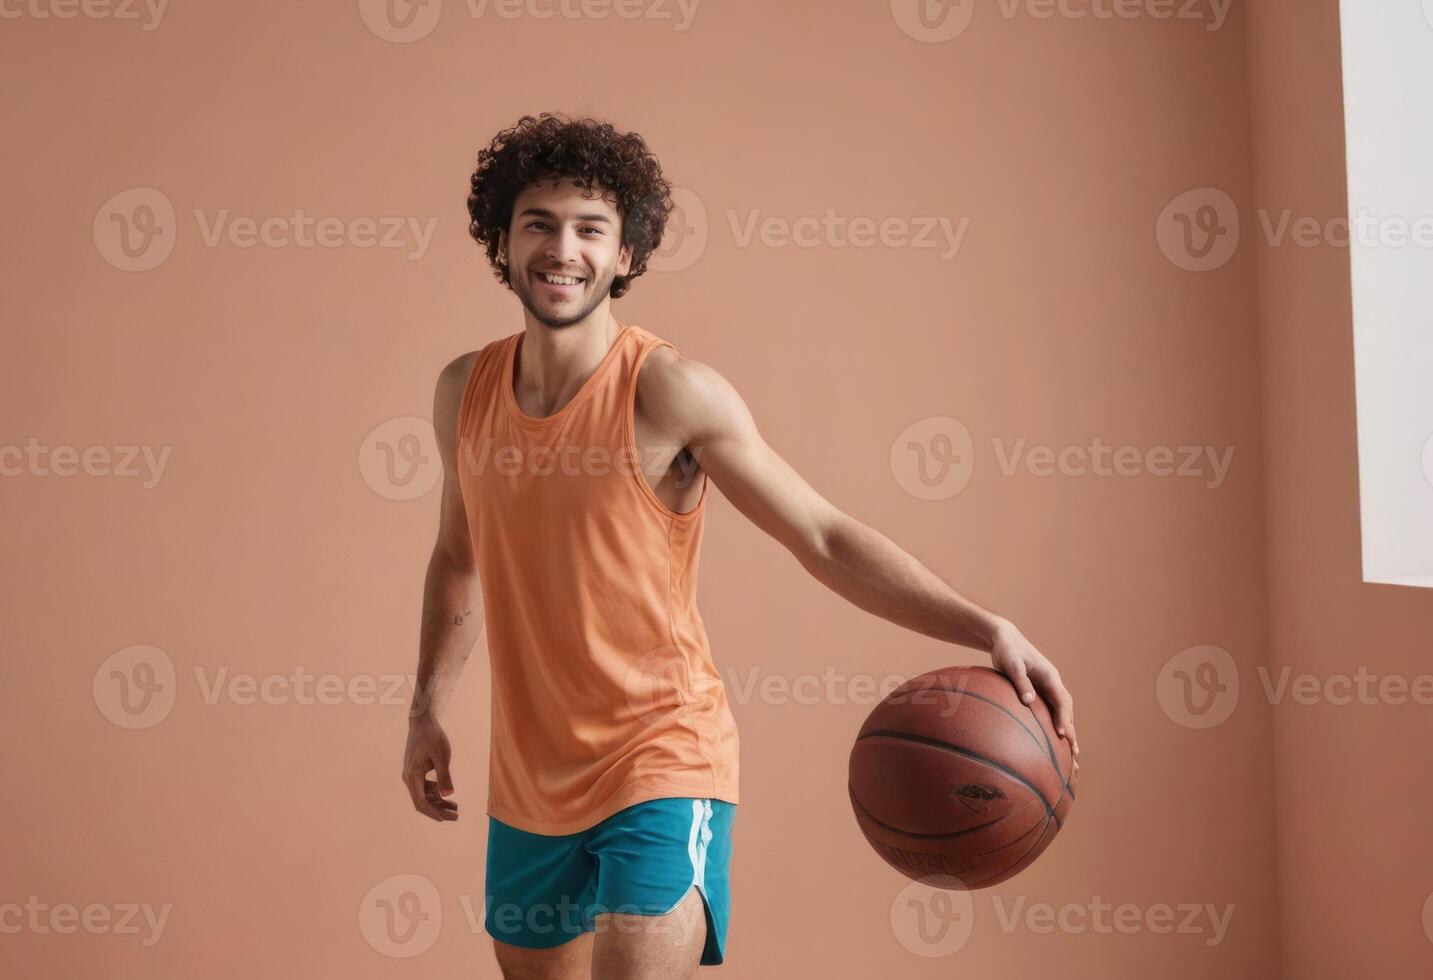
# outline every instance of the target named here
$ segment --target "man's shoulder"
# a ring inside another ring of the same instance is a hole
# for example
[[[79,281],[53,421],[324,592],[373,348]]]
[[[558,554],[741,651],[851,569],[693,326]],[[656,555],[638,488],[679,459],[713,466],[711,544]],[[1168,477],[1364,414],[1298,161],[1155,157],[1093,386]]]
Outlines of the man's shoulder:
[[[441,371],[437,383],[437,392],[438,396],[450,395],[455,392],[460,393],[465,386],[475,363],[482,354],[484,350],[473,350],[455,357],[446,364]]]
[[[638,374],[637,395],[643,414],[650,418],[667,420],[685,432],[706,431],[714,420],[718,420],[728,411],[731,403],[740,401],[732,385],[714,368],[703,362],[683,355],[672,347],[658,346],[648,353]]]
[[[435,385],[433,408],[433,423],[440,432],[446,432],[456,420],[467,388],[475,373],[475,367],[480,359],[491,355],[503,341],[503,337],[475,350],[468,351],[453,358],[441,369]]]
[[[477,360],[494,356],[512,336],[498,338],[489,342],[480,348],[456,356],[446,364],[440,373],[438,385],[440,391],[447,389],[456,388],[461,392],[472,372]]]
[[[662,345],[650,351],[644,360],[637,379],[639,394],[644,400],[663,401],[683,401],[701,397],[719,376],[713,368],[702,362],[683,355],[673,347]]]

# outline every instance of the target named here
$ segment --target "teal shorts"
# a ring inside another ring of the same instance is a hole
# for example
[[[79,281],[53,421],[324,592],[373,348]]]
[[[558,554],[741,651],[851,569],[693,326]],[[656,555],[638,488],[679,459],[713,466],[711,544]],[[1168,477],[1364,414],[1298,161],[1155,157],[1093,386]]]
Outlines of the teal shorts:
[[[661,798],[635,804],[578,833],[554,836],[525,832],[489,816],[485,894],[485,930],[496,940],[524,948],[554,948],[586,932],[597,932],[596,915],[607,912],[657,916],[671,912],[695,886],[705,905],[706,939],[700,962],[704,966],[722,964],[730,905],[729,872],[735,804],[715,799]]]

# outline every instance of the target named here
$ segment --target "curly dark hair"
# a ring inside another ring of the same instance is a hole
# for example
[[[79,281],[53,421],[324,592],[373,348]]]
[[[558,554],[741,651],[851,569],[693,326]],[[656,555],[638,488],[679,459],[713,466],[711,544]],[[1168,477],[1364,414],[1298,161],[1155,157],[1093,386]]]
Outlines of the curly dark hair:
[[[468,200],[471,236],[485,248],[496,278],[511,289],[508,264],[499,255],[499,233],[509,229],[517,194],[541,179],[568,178],[589,194],[595,187],[615,207],[622,220],[622,245],[633,246],[629,274],[615,277],[608,293],[614,299],[626,293],[632,280],[645,273],[649,256],[659,245],[672,206],[671,185],[663,176],[658,162],[638,133],[618,133],[612,124],[584,117],[576,120],[545,111],[536,118],[526,115],[494,137],[489,146],[479,151]]]

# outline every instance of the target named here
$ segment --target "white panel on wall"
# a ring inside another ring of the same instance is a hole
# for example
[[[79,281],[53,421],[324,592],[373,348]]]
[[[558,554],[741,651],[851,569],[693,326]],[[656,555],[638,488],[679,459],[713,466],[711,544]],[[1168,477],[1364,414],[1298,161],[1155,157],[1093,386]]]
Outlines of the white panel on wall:
[[[1433,0],[1342,0],[1341,11],[1347,150],[1363,570],[1364,581],[1433,587]]]

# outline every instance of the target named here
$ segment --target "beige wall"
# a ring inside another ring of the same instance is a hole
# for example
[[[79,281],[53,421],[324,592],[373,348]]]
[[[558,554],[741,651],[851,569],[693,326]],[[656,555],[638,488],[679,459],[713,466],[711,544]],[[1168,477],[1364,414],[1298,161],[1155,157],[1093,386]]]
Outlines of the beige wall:
[[[1000,976],[1250,978],[1344,976],[1372,961],[1388,974],[1425,954],[1417,797],[1372,737],[1410,746],[1419,714],[1269,710],[1254,673],[1266,661],[1336,671],[1370,658],[1412,673],[1429,613],[1422,594],[1359,585],[1345,255],[1259,252],[1248,237],[1227,266],[1202,274],[1178,267],[1155,245],[1156,216],[1181,192],[1218,186],[1241,205],[1286,195],[1312,210],[1342,206],[1336,60],[1309,65],[1306,45],[1337,59],[1333,17],[1292,16],[1267,3],[1221,22],[1002,17],[985,5],[960,37],[922,44],[885,5],[702,5],[684,31],[665,20],[474,18],[452,0],[428,37],[395,44],[368,30],[352,3],[170,6],[156,30],[110,19],[7,20],[0,35],[5,157],[4,445],[172,447],[162,479],[26,474],[4,478],[3,711],[9,725],[0,903],[173,906],[157,943],[132,934],[0,934],[7,975],[149,977],[496,975],[487,940],[466,915],[481,916],[488,681],[481,648],[470,662],[451,721],[460,822],[439,827],[414,814],[398,781],[405,704],[305,704],[282,686],[250,705],[223,681],[323,675],[379,685],[413,670],[420,584],[436,521],[436,492],[401,501],[378,456],[395,417],[427,417],[436,371],[453,355],[522,328],[519,307],[495,284],[466,233],[462,200],[475,149],[524,111],[593,111],[648,136],[674,181],[700,198],[707,244],[696,262],[644,278],[614,310],[716,367],[742,390],[769,441],[832,501],[891,536],[960,588],[1011,617],[1060,664],[1077,697],[1084,766],[1074,819],[1043,858],[1018,879],[974,897],[968,941],[950,957],[913,937],[903,884],[862,842],[845,798],[845,756],[869,705],[848,685],[809,704],[732,692],[744,743],[728,977]],[[700,596],[715,655],[729,682],[905,675],[980,658],[878,621],[839,600],[714,495]],[[203,228],[227,215],[437,219],[427,250],[205,245]],[[1227,480],[1003,472],[997,449],[1026,445],[1233,448]],[[957,256],[916,247],[741,243],[745,221],[825,215],[970,221]],[[1204,731],[1178,725],[1154,695],[1172,657],[1200,645],[1228,650],[1244,681],[1230,720]],[[969,485],[943,500],[916,499],[892,470],[892,445],[918,420],[958,418],[974,440]],[[147,186],[175,207],[173,253],[148,272],[118,270],[105,201]],[[117,684],[145,679],[111,653],[156,646],[175,670],[141,729],[115,724]],[[437,937],[417,960],[384,938],[380,902],[414,886]],[[1227,934],[1160,931],[1161,906],[1233,906]],[[1080,918],[1099,903],[1130,906],[1142,924],[1126,935]],[[1066,913],[1066,928],[1039,929],[1044,905]]]
[[[1415,679],[1428,673],[1428,638],[1433,629],[1433,603],[1423,589],[1363,584],[1360,567],[1359,506],[1348,252],[1344,247],[1281,247],[1259,250],[1260,327],[1267,470],[1270,667],[1312,677],[1321,685],[1338,676]],[[1351,976],[1422,977],[1433,968],[1433,950],[1423,909],[1433,889],[1433,847],[1426,832],[1427,780],[1421,752],[1433,730],[1427,705],[1397,702],[1397,688],[1373,704],[1283,703],[1274,711],[1283,976],[1300,980],[1329,980]],[[1330,0],[1295,7],[1265,0],[1251,8],[1249,55],[1256,206],[1320,219],[1347,213],[1338,4]]]

